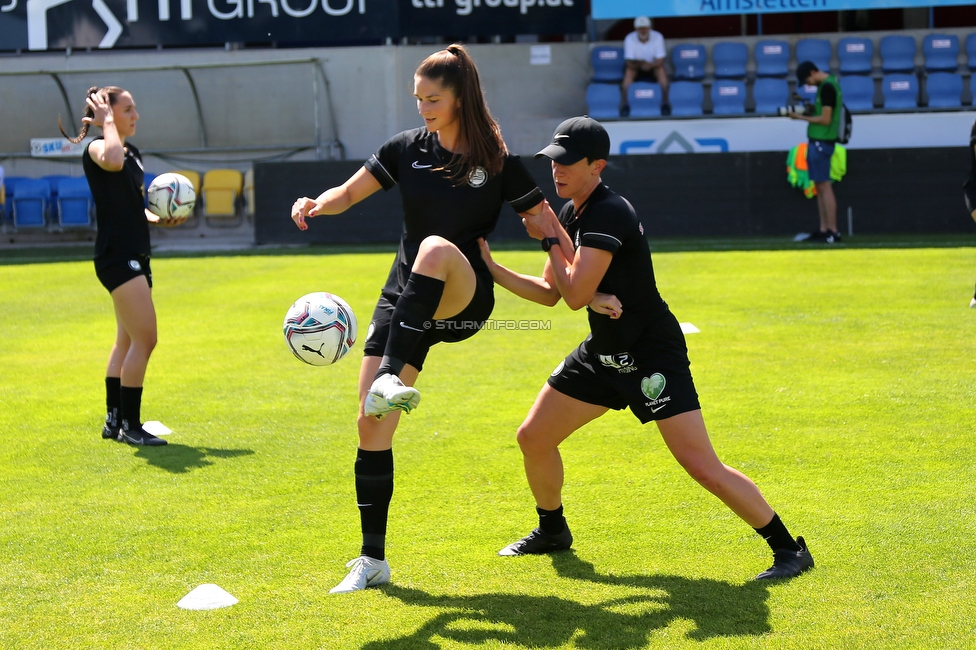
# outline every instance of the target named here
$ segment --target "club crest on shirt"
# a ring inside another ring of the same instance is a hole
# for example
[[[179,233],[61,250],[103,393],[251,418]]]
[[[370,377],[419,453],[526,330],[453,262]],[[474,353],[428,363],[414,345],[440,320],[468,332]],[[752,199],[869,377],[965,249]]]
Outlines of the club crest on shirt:
[[[367,333],[365,339],[367,342],[371,339],[374,333],[376,325],[375,326],[375,321],[371,321],[368,327]]]
[[[467,181],[470,186],[476,188],[484,185],[488,177],[487,171],[482,166],[475,166],[468,172]]]
[[[600,363],[606,367],[615,369],[620,373],[624,374],[632,372],[638,369],[634,359],[628,352],[606,355],[597,355]]]

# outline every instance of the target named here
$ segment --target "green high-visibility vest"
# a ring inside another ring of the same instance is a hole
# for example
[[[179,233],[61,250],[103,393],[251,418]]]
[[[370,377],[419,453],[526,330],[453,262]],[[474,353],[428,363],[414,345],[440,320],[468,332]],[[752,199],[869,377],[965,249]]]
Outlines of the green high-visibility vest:
[[[828,141],[836,141],[838,133],[841,114],[842,94],[837,78],[830,74],[820,85],[817,91],[815,104],[814,115],[819,116],[822,111],[821,95],[824,85],[830,84],[835,90],[837,99],[835,104],[832,108],[832,115],[830,125],[814,124],[809,124],[807,134],[809,139]]]

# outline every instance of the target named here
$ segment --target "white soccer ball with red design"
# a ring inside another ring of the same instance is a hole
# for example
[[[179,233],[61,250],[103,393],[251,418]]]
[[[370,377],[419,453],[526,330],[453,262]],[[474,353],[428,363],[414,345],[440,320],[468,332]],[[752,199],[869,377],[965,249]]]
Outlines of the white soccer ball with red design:
[[[321,366],[331,365],[343,357],[355,343],[357,335],[357,321],[352,309],[345,301],[336,295],[325,292],[314,292],[301,297],[288,309],[283,324],[283,332],[286,345],[298,359],[310,365]]]
[[[190,216],[194,210],[196,199],[196,192],[191,181],[181,174],[170,172],[156,176],[147,189],[148,209],[163,220],[177,219]]]

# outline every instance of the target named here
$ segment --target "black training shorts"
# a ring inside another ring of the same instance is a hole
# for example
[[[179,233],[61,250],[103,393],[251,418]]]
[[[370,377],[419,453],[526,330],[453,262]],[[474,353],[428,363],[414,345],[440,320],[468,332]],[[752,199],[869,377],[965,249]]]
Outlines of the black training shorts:
[[[100,282],[110,293],[130,280],[141,275],[145,275],[150,289],[152,285],[152,277],[149,256],[139,255],[126,260],[116,262],[101,268],[96,267],[96,274]]]
[[[429,321],[424,323],[425,333],[421,341],[410,358],[404,361],[421,371],[431,345],[442,342],[458,342],[469,338],[482,328],[485,322],[491,315],[494,305],[493,283],[490,278],[476,272],[476,289],[471,301],[460,313],[449,319]],[[378,301],[368,328],[364,346],[364,355],[383,357],[389,335],[393,313],[397,297],[384,292]]]
[[[650,345],[636,345],[634,350],[608,355],[598,355],[587,353],[585,340],[557,366],[547,381],[550,386],[561,393],[584,402],[619,410],[628,407],[642,423],[664,419],[683,413],[701,409],[686,355],[664,354]]]

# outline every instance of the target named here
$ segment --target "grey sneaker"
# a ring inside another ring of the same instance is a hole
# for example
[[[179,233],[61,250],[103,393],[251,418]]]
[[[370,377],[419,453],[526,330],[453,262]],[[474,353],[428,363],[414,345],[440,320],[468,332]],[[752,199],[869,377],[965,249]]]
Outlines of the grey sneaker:
[[[374,416],[380,419],[388,413],[397,409],[409,414],[418,405],[420,400],[420,394],[418,390],[412,387],[405,386],[397,376],[390,374],[384,374],[374,380],[364,401],[364,413],[368,416]]]
[[[345,565],[352,569],[347,576],[335,587],[331,589],[329,593],[349,593],[362,590],[368,587],[376,586],[390,582],[390,569],[386,560],[380,560],[366,556],[361,556],[352,560]]]

